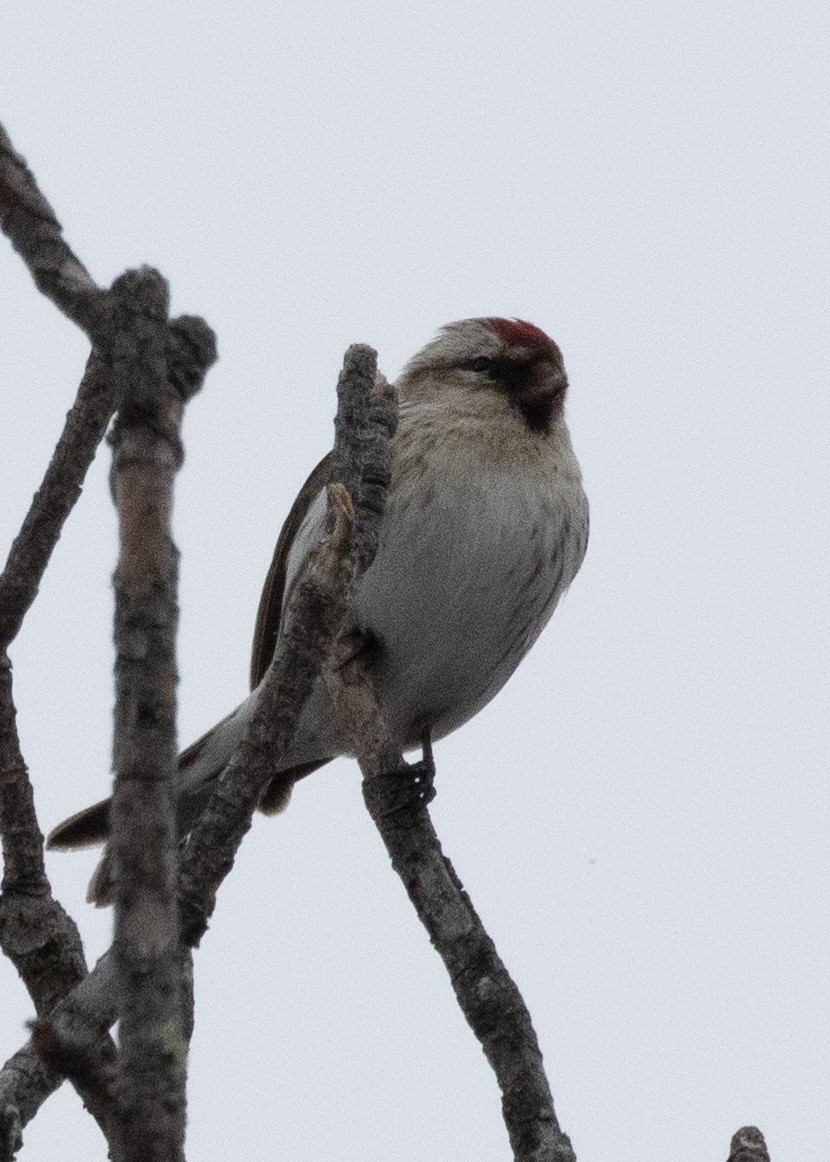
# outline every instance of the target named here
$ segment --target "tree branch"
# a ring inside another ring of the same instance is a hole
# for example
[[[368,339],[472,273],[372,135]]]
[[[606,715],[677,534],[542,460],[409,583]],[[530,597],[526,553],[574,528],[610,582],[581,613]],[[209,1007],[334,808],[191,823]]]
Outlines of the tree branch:
[[[0,649],[7,649],[15,637],[32,602],[66,518],[79,497],[84,478],[115,408],[109,364],[105,354],[114,346],[116,322],[110,292],[101,291],[62,238],[61,227],[23,159],[14,150],[4,128],[0,124],[0,224],[32,272],[37,286],[96,340],[76,398],[44,478],[11,549],[0,583]],[[169,379],[185,398],[197,391],[216,358],[215,336],[202,319],[184,316],[167,325],[165,344]]]
[[[53,897],[43,862],[43,838],[35,815],[32,787],[18,741],[12,692],[12,669],[6,653],[0,657],[0,832],[3,846],[4,870],[0,900],[0,946],[18,970],[41,1016],[53,1009],[57,1001],[85,978],[87,970],[80,937],[75,923]],[[12,1157],[21,1124],[25,1124],[26,1094],[18,1088],[26,1083],[46,1087],[45,1097],[58,1082],[53,1069],[28,1058],[26,1070],[20,1060],[14,1068],[14,1083],[22,1102],[14,1102],[0,1078],[0,1162]],[[99,1086],[92,1072],[72,1078],[84,1102],[107,1137],[111,1130],[112,1106],[108,1090]],[[106,1058],[114,1048],[108,1038],[102,1046],[98,1036],[98,1057]]]
[[[405,765],[400,749],[387,730],[364,659],[351,653],[341,659],[337,694],[341,713],[349,728],[351,747],[363,771],[365,801],[417,912],[447,968],[456,996],[496,1075],[503,1097],[503,1112],[516,1162],[576,1162],[571,1144],[558,1125],[540,1051],[527,1008],[447,858],[443,854],[426,808],[434,794],[431,749],[426,737],[425,762],[412,767]],[[362,452],[360,531],[363,569],[373,561],[379,538],[391,468],[390,438],[394,431],[397,413],[390,410],[387,392],[372,396],[371,423]]]
[[[116,1050],[106,1032],[118,1017],[117,977],[108,953],[48,1014],[34,1023],[31,1039],[0,1069],[0,1162],[11,1162],[22,1143],[21,1132],[43,1103],[68,1076],[110,1142],[115,1127],[110,1067]],[[95,1068],[90,1068],[85,1064],[95,1061]]]
[[[271,775],[280,749],[290,745],[298,715],[323,659],[328,656],[347,601],[355,547],[351,506],[343,487],[330,489],[330,516],[326,537],[301,567],[287,616],[286,647],[274,660],[263,690],[262,713],[254,716],[246,739],[220,780],[216,791],[181,855],[180,910],[183,935],[189,945],[199,942],[215,905],[216,892],[233,863],[236,850],[248,828],[261,788]],[[84,1060],[119,1015],[119,986],[112,955],[108,953],[39,1025],[46,1027],[52,1043],[63,1046],[69,1060]],[[3,1109],[17,1109],[17,1127],[24,1126],[61,1080],[38,1066],[38,1051],[33,1039],[0,1070],[0,1133]],[[363,439],[354,442],[354,448],[376,448],[394,426],[395,396],[381,376],[366,413],[368,427]],[[370,393],[373,381],[374,351],[357,346],[347,352],[343,371],[353,390]]]
[[[83,479],[113,412],[111,353],[117,348],[118,315],[111,292],[101,292],[62,238],[60,223],[0,125],[0,224],[30,269],[39,288],[96,340],[84,376],[54,455],[10,553],[0,583],[0,830],[3,842],[4,874],[0,904],[0,944],[16,965],[42,1017],[85,976],[86,968],[76,925],[52,897],[43,861],[43,842],[34,809],[32,790],[16,732],[10,663],[6,653],[38,591],[39,584],[67,516],[80,495]],[[167,325],[164,338],[170,382],[185,396],[197,388],[215,357],[215,339],[203,320],[184,317]],[[77,1053],[62,1051],[48,1027],[39,1023],[26,1051],[34,1055],[36,1042],[53,1063],[60,1060],[106,1134],[112,1113],[111,1096],[102,1071],[88,1067]],[[0,1148],[10,1149],[17,1132],[2,1130],[28,1120],[9,1101],[10,1090],[0,1078]],[[19,1090],[20,1078],[37,1079],[44,1098],[57,1082],[55,1069],[39,1068],[32,1055],[27,1071],[13,1070]],[[111,1040],[100,1038],[107,1024],[96,1035],[95,1058],[106,1065],[115,1052]]]
[[[425,762],[409,768],[387,729],[363,657],[350,654],[338,668],[340,710],[349,728],[351,745],[363,771],[365,802],[420,918],[448,970],[458,1001],[494,1070],[503,1094],[503,1112],[516,1162],[576,1162],[571,1143],[559,1127],[530,1016],[516,986],[506,970],[448,859],[444,856],[425,806],[434,795],[431,750],[426,736]],[[377,550],[391,468],[390,439],[395,430],[396,412],[390,409],[388,390],[372,396],[371,421],[362,453],[360,528],[362,568],[368,567]]]
[[[61,226],[48,202],[39,189],[23,157],[16,152],[4,128],[0,124],[0,225],[28,267],[39,290],[48,297],[71,319],[90,335],[94,332],[103,303],[103,294],[63,238]]]
[[[325,537],[308,555],[292,588],[278,645],[261,689],[248,732],[221,777],[217,789],[185,844],[181,860],[180,900],[183,930],[187,944],[199,944],[215,906],[217,889],[230,870],[264,787],[279,769],[281,759],[293,741],[299,715],[318,678],[325,660],[330,657],[349,601],[355,570],[354,510],[349,492],[339,483],[330,485]],[[360,463],[370,423],[369,397],[375,380],[376,354],[371,348],[355,345],[347,351],[339,381],[334,460],[339,473],[352,481],[360,479]]]
[[[427,741],[424,762],[409,767],[387,729],[364,660],[359,656],[348,661],[341,671],[340,710],[350,726],[351,743],[363,772],[365,802],[418,915],[448,971],[460,1007],[481,1044],[501,1088],[503,1114],[516,1162],[576,1162],[571,1144],[558,1125],[540,1051],[529,1014],[516,985],[505,968],[448,859],[444,856],[426,808],[434,795],[431,750]]]
[[[180,426],[185,399],[169,382],[166,358],[167,286],[158,273],[147,269],[124,275],[113,285],[111,371],[119,409],[111,438],[113,449],[112,490],[119,514],[120,554],[115,579],[116,694],[111,848],[116,869],[114,955],[121,981],[120,1042],[117,1082],[119,1125],[117,1159],[168,1162],[183,1158],[187,1040],[184,1032],[180,988],[183,966],[176,897],[177,849],[174,779],[177,771],[175,721],[177,594],[178,556],[170,534],[174,479],[182,457]]]
[[[67,517],[81,494],[83,481],[113,412],[112,393],[105,362],[98,351],[92,350],[77,395],[41,485],[37,491],[18,535],[12,545],[0,582],[0,646],[7,648],[17,635],[26,613],[36,597],[41,580]]]

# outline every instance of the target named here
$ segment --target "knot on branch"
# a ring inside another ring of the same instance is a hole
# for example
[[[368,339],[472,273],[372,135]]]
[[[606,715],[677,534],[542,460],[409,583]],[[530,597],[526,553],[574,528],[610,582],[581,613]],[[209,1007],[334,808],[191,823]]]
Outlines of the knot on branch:
[[[771,1162],[763,1134],[757,1127],[751,1126],[741,1127],[733,1137],[730,1144],[730,1155],[727,1162]]]
[[[169,297],[167,283],[157,271],[146,267],[121,275],[111,287],[109,309],[95,339],[109,356],[117,418],[110,437],[112,446],[118,448],[125,428],[144,428],[170,445],[173,450],[176,467],[180,467],[183,457],[179,428],[183,405],[200,390],[207,372],[217,358],[216,335],[201,318],[186,315],[168,322]]]
[[[207,372],[218,358],[216,335],[204,320],[193,316],[180,316],[169,323],[167,341],[167,354],[168,372],[171,383],[186,402],[201,389]]]
[[[167,282],[157,270],[147,265],[134,270],[128,270],[116,278],[112,285],[110,293],[119,310],[127,313],[161,322],[166,321],[169,308],[169,291]]]

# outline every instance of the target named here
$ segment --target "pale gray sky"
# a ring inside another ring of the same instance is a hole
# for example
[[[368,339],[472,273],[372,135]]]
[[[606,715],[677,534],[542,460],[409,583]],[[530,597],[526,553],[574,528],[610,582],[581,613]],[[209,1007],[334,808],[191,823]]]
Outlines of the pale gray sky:
[[[3,21],[0,116],[52,201],[73,247],[103,285],[127,266],[149,261],[170,278],[175,312],[202,313],[218,332],[221,360],[188,412],[175,524],[182,555],[180,737],[187,743],[244,695],[255,605],[280,524],[305,474],[330,445],[336,371],[348,342],[372,342],[390,376],[444,321],[487,313],[528,317],[561,343],[572,384],[568,416],[592,505],[592,539],[584,569],[531,656],[494,704],[439,748],[435,820],[446,847],[528,1002],[542,1043],[560,1118],[583,1162],[720,1162],[738,1125],[757,1122],[777,1162],[830,1158],[827,580],[829,7],[822,0],[788,3],[477,2],[125,3],[31,0]],[[495,1083],[362,806],[355,766],[342,761],[305,782],[285,817],[256,823],[197,956],[197,1025],[191,1060],[189,1158],[348,1162],[499,1162],[509,1155]],[[114,524],[103,448],[13,655],[20,727],[44,829],[108,789]],[[6,396],[0,529],[7,545],[41,476],[84,365],[86,342],[37,292],[9,246],[0,247],[0,377]],[[106,1157],[94,1125],[65,1087],[28,1130],[22,1161]],[[78,918],[92,958],[109,944],[111,917],[82,903],[94,854],[49,858],[56,892]],[[3,1058],[19,1045],[32,1006],[8,963],[1,964]]]

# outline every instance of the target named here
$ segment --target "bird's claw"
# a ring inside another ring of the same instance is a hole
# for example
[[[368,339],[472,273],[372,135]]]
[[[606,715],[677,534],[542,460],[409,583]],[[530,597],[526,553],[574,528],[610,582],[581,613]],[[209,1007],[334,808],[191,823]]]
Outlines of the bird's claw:
[[[405,764],[402,768],[374,776],[364,781],[364,793],[373,816],[388,818],[395,816],[414,815],[425,808],[435,797],[434,777],[435,773],[434,766],[430,760],[423,760],[414,764]]]

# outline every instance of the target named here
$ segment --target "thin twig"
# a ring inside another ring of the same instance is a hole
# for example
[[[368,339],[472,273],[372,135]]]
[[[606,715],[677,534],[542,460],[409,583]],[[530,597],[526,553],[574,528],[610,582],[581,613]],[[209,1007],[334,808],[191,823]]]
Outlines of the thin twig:
[[[113,412],[112,389],[105,362],[97,351],[92,350],[75,400],[41,485],[36,493],[19,533],[12,545],[0,582],[0,646],[7,647],[15,638],[26,614],[37,594],[42,577],[66,520],[81,493],[83,481]]]

